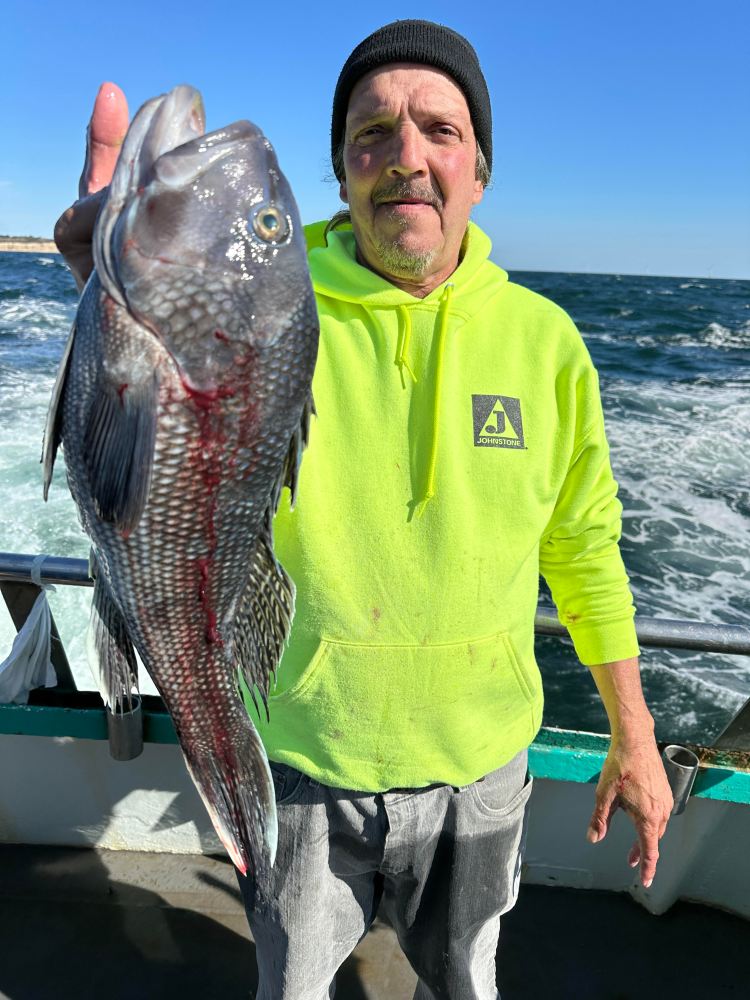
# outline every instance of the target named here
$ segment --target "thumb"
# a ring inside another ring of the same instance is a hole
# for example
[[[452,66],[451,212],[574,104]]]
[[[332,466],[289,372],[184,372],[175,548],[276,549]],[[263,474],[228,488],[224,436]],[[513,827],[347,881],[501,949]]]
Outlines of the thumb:
[[[110,183],[119,154],[120,149],[128,128],[128,107],[125,93],[114,83],[106,82],[99,88],[87,131],[86,159],[79,184],[79,198],[94,193]]]
[[[608,831],[611,818],[618,807],[617,796],[617,790],[614,784],[610,784],[602,795],[597,795],[596,804],[586,834],[587,840],[591,843],[597,843],[605,837]]]

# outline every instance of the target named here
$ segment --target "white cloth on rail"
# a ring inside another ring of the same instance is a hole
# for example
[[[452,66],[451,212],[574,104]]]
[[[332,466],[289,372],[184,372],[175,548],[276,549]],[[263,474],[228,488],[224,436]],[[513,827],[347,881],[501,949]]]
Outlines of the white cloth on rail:
[[[47,599],[46,590],[55,588],[42,586],[39,571],[44,557],[37,557],[32,567],[32,580],[42,588],[31,609],[25,623],[16,636],[10,654],[0,665],[0,704],[7,703],[27,704],[30,690],[40,687],[54,687],[57,683],[56,674],[51,662],[51,613]]]

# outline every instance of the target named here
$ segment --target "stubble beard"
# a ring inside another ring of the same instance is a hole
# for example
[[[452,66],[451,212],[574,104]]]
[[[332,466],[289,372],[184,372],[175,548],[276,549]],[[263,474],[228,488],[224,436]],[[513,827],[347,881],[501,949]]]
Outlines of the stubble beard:
[[[403,235],[408,227],[408,222],[403,220],[401,233],[389,239],[378,240],[375,246],[378,259],[384,271],[400,277],[421,279],[429,270],[437,254],[437,249],[421,250],[410,249],[402,244]]]
[[[427,273],[436,255],[436,251],[409,251],[402,247],[397,241],[389,242],[384,241],[377,244],[376,251],[384,272],[400,276],[414,278],[421,278]]]
[[[404,245],[403,241],[407,234],[410,224],[409,220],[393,214],[390,221],[397,224],[399,230],[395,235],[387,239],[380,239],[374,245],[380,263],[385,272],[407,279],[421,279],[428,272],[438,253],[436,248],[424,250],[411,249]],[[402,179],[380,189],[376,196],[376,200],[418,198],[433,206],[437,211],[442,205],[442,194],[427,183],[415,183]]]

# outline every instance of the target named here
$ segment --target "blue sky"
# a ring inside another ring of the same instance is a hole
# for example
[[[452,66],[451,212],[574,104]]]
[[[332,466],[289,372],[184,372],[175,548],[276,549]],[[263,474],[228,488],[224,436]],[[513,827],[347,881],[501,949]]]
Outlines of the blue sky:
[[[327,216],[339,207],[337,186],[327,180],[330,102],[340,67],[353,46],[374,28],[398,17],[431,17],[467,35],[478,51],[494,102],[494,181],[475,217],[493,239],[493,258],[505,268],[750,278],[750,85],[747,64],[750,6],[745,0],[632,2],[527,0],[522,4],[490,3],[366,4],[224,3],[147,3],[137,0],[113,6],[6,1],[3,7],[3,51],[0,69],[0,233],[50,235],[56,217],[74,196],[81,167],[85,126],[99,83],[111,78],[125,90],[133,112],[144,100],[183,81],[202,90],[210,129],[242,117],[256,121],[273,141],[306,221]]]

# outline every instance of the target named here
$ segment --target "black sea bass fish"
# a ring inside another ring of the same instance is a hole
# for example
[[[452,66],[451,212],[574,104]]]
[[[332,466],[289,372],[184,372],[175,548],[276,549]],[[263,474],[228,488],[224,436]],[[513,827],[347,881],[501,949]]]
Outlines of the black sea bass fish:
[[[190,87],[181,86],[144,104],[130,126],[94,235],[94,271],[84,289],[51,400],[43,456],[46,498],[58,443],[63,442],[69,483],[84,529],[92,541],[96,575],[89,646],[107,703],[117,710],[127,704],[137,679],[134,645],[171,713],[187,765],[225,847],[241,872],[273,862],[277,837],[273,785],[265,752],[238,692],[238,674],[265,700],[293,615],[294,587],[273,554],[271,523],[283,485],[293,492],[312,407],[310,387],[317,350],[318,326],[301,225],[292,194],[269,143],[256,126],[243,120],[205,136],[201,95]]]

